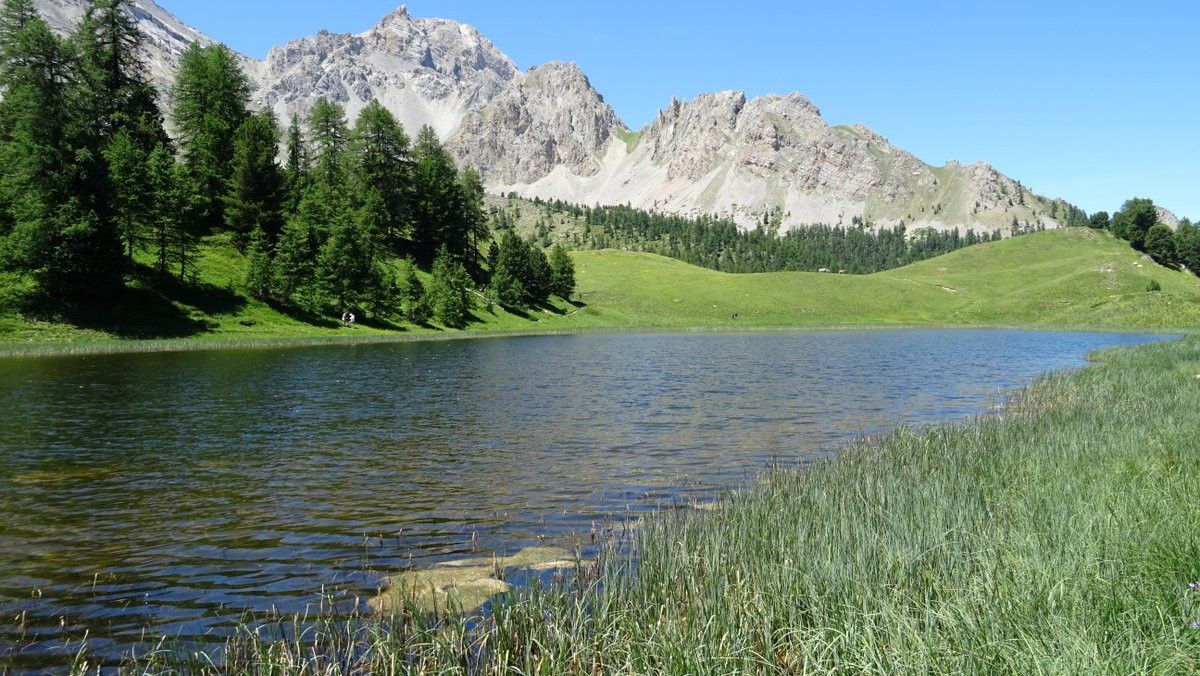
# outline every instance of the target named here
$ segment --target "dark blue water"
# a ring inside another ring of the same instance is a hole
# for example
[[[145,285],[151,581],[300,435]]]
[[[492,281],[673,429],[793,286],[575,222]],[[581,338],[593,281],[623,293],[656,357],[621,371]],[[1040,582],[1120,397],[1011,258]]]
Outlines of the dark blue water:
[[[790,464],[830,453],[851,438],[892,428],[976,415],[1045,371],[1079,366],[1091,349],[1153,341],[1153,336],[990,331],[885,331],[708,335],[610,335],[503,339],[330,348],[0,360],[0,664],[25,668],[59,661],[87,631],[92,649],[115,656],[138,640],[143,630],[190,639],[221,636],[246,610],[302,611],[328,591],[344,600],[372,596],[385,573],[535,544],[572,545],[595,525],[679,502],[709,499],[720,490],[749,480],[773,463]]]

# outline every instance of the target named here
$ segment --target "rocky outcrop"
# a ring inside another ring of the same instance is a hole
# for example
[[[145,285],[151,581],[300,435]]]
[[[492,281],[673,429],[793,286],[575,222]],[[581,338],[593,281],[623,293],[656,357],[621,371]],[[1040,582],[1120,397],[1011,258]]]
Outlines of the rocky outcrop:
[[[532,183],[561,167],[578,176],[593,176],[603,168],[600,154],[616,130],[625,127],[576,64],[553,62],[526,72],[481,110],[468,116],[447,142],[448,149],[465,162],[486,172],[488,180],[495,183]]]
[[[428,123],[444,138],[454,131],[468,113],[480,109],[507,88],[520,73],[512,61],[472,27],[445,19],[414,19],[403,6],[382,19],[376,26],[361,34],[320,33],[271,50],[265,62],[256,62],[248,69],[257,86],[255,102],[273,109],[284,122],[296,113],[303,117],[318,98],[325,97],[344,106],[350,119],[371,100],[378,100],[396,115],[411,135]]]
[[[748,227],[761,223],[765,214],[773,214],[784,229],[815,223],[848,226],[860,221],[888,227],[903,222],[917,227],[999,229],[1040,224],[1053,228],[1055,221],[1038,212],[1044,203],[987,164],[929,166],[862,125],[829,127],[815,105],[799,94],[748,99],[742,92],[730,91],[702,95],[689,102],[675,100],[637,135],[636,147],[611,139],[600,168],[582,173],[562,165],[531,180],[517,178],[503,168],[515,146],[498,144],[499,156],[466,156],[498,190],[585,203],[625,204],[689,214],[712,213],[732,218]]]
[[[1164,224],[1173,229],[1177,230],[1180,225],[1180,221],[1179,217],[1169,210],[1160,206],[1156,206],[1156,211],[1157,221]]]
[[[169,98],[181,57],[191,43],[197,42],[203,45],[212,44],[214,40],[185,24],[151,0],[133,0],[131,14],[145,39],[145,57],[151,79],[166,102]],[[87,6],[86,0],[35,0],[35,5],[52,29],[61,34],[71,32],[83,17]],[[248,67],[252,61],[242,58],[243,65]]]
[[[865,221],[888,227],[902,221],[914,227],[991,229],[1033,225],[1056,226],[1049,204],[987,164],[929,166],[862,125],[829,127],[814,104],[799,94],[748,99],[741,91],[704,94],[691,101],[674,100],[638,133],[629,131],[575,64],[552,63],[521,73],[513,62],[474,28],[450,20],[413,18],[403,6],[361,34],[322,33],[273,49],[264,61],[243,60],[258,105],[273,109],[285,125],[294,113],[303,117],[320,96],[343,104],[350,120],[371,100],[381,101],[413,136],[422,125],[432,125],[460,161],[479,170],[491,190],[584,203],[623,204],[693,215],[716,213],[752,227],[769,214],[785,228],[816,223],[844,225]],[[160,91],[169,92],[181,54],[192,41],[213,42],[148,0],[134,0],[132,14],[147,37],[148,64]],[[80,19],[87,0],[35,0],[54,28],[64,32]]]

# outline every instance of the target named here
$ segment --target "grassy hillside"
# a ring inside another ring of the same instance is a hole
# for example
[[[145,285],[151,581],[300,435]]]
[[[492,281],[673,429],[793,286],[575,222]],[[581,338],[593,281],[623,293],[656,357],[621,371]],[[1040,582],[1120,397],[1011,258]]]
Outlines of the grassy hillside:
[[[611,251],[575,252],[578,288],[574,304],[562,302],[522,317],[478,302],[469,331],[550,331],[598,328],[673,327],[730,328],[937,324],[1118,328],[1185,328],[1200,325],[1200,280],[1191,274],[1161,268],[1109,235],[1089,230],[1074,229],[1048,232],[976,246],[903,268],[867,276],[806,273],[724,274],[653,255]],[[188,285],[153,283],[148,273],[135,279],[126,298],[117,306],[77,310],[60,322],[36,321],[10,312],[0,315],[0,341],[10,351],[21,345],[110,343],[117,339],[166,339],[175,347],[179,341],[370,340],[448,334],[441,327],[364,323],[349,329],[334,318],[290,313],[250,298],[244,292],[245,260],[224,236],[207,239],[199,263],[199,281]],[[1146,290],[1153,279],[1162,291]],[[0,289],[0,308],[6,305]]]
[[[947,322],[1114,327],[1192,327],[1200,324],[1200,279],[1189,273],[1163,268],[1105,232],[1077,228],[1035,234],[982,246],[968,248],[902,268],[881,273],[875,277],[926,284],[954,297],[954,308]],[[1148,292],[1151,281],[1157,282],[1162,291]]]
[[[618,324],[641,326],[786,326],[923,324],[1008,325],[1127,328],[1180,328],[1200,325],[1200,279],[1191,274],[1160,267],[1111,236],[1084,228],[1039,233],[973,247],[898,269],[867,276],[854,276],[808,273],[724,274],[653,256],[616,252],[582,252],[576,256],[582,300]],[[1153,279],[1162,287],[1160,292],[1146,291]]]

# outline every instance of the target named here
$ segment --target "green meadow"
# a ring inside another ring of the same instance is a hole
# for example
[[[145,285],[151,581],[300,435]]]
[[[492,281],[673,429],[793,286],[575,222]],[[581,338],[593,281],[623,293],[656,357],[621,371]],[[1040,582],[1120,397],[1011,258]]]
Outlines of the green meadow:
[[[792,272],[732,275],[704,269],[659,256],[608,250],[574,252],[578,289],[570,303],[557,298],[548,306],[516,315],[476,297],[473,320],[465,330],[365,320],[350,328],[333,316],[305,315],[253,299],[244,290],[246,261],[225,236],[210,237],[202,246],[197,279],[190,284],[153,283],[149,274],[135,278],[127,295],[113,306],[78,310],[55,320],[33,320],[10,311],[0,314],[0,351],[7,353],[139,349],[179,349],[262,344],[424,339],[498,333],[536,333],[663,328],[719,330],[918,325],[1134,329],[1190,328],[1200,323],[1200,280],[1190,273],[1162,268],[1105,232],[1067,228],[972,247],[898,269],[865,276]],[[0,292],[0,308],[12,306],[5,298],[12,287]]]

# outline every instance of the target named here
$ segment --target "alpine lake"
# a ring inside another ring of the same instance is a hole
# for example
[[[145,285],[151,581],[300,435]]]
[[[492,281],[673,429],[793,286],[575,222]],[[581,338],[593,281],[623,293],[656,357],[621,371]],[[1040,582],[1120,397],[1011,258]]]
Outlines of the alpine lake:
[[[271,612],[302,613],[331,603],[339,612],[368,605],[396,574],[435,570],[449,562],[505,557],[515,567],[539,562],[522,554],[542,551],[587,558],[597,533],[619,529],[655,510],[696,508],[750,484],[765,471],[829,457],[857,437],[1002,411],[1005,397],[1046,371],[1080,367],[1093,349],[1161,340],[1165,336],[978,330],[909,330],[708,334],[595,334],[288,349],[284,348],[0,359],[0,671],[51,668],[67,664],[86,635],[89,650],[114,661],[133,647],[162,635],[184,642],[219,644],[241,621]]]

